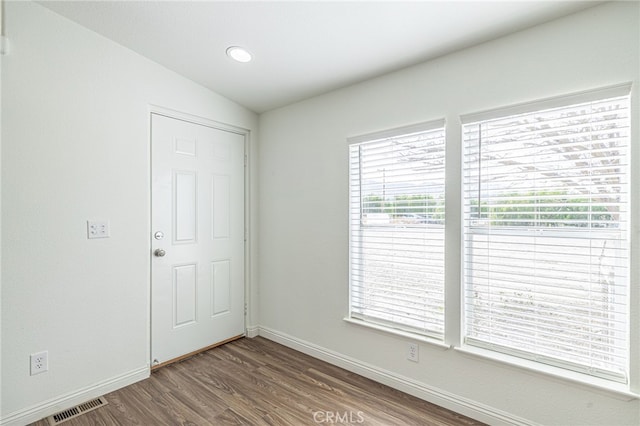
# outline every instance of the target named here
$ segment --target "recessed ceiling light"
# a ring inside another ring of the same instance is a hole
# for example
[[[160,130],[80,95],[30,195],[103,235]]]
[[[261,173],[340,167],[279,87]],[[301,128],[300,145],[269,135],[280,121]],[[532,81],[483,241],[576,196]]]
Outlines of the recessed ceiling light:
[[[226,54],[231,58],[239,62],[245,63],[252,61],[252,55],[245,49],[241,47],[236,46],[232,46],[226,50]]]

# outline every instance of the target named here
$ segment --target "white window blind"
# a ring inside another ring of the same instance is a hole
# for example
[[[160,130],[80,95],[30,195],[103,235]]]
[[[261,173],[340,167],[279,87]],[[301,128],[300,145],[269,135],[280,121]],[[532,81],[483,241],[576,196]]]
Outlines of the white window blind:
[[[464,325],[465,343],[621,382],[627,382],[629,317],[628,193],[629,96],[625,95],[475,121],[464,124]]]
[[[444,122],[433,123],[352,139],[350,147],[350,289],[351,317],[376,324],[442,339],[444,330],[444,193],[445,155]]]

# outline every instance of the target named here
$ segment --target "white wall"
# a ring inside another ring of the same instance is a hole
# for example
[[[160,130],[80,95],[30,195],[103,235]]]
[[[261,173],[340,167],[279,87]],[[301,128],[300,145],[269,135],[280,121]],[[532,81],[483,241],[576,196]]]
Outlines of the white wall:
[[[634,117],[638,118],[639,48],[639,3],[611,3],[398,72],[260,115],[259,230],[260,312],[261,334],[378,378],[386,378],[433,399],[495,423],[507,421],[556,425],[640,425],[640,402],[562,380],[422,344],[419,364],[405,361],[406,340],[342,321],[348,312],[348,176],[347,137],[442,118],[447,119],[447,216],[448,272],[449,295],[458,295],[460,223],[460,148],[459,115],[632,81]],[[636,214],[632,265],[640,264],[638,221]],[[639,303],[640,283],[638,268],[633,266],[633,303]],[[636,164],[640,158],[639,132],[636,119],[633,131],[633,153]],[[640,171],[634,168],[634,211],[638,213]],[[633,317],[633,345],[639,345],[640,319]],[[637,384],[639,370],[637,356],[632,369]],[[456,308],[446,316],[455,326]]]
[[[249,129],[255,146],[257,116],[242,107],[32,2],[6,2],[6,33],[11,43],[11,54],[2,58],[2,422],[20,424],[55,412],[58,406],[137,380],[148,374],[149,290],[149,105],[157,105]],[[109,219],[112,238],[100,240],[86,240],[86,219]],[[29,376],[29,353],[49,350],[49,372],[34,376]]]
[[[2,178],[1,168],[2,156],[1,154],[2,150],[2,123],[1,114],[2,106],[1,108],[2,90],[2,69],[3,53],[0,51],[0,212],[2,211],[2,196],[1,198]],[[2,314],[2,268],[0,267],[0,378],[2,377],[2,320],[1,322]],[[0,6],[0,37],[4,38],[4,8]],[[2,261],[2,246],[1,242],[2,236],[2,216],[0,213],[0,266]],[[0,382],[0,423],[2,418],[2,387]]]

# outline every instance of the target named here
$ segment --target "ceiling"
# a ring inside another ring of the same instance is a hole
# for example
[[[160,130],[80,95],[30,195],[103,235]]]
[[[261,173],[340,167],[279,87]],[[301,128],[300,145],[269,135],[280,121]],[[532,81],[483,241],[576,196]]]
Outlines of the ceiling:
[[[415,64],[551,20],[599,4],[591,1],[517,1],[511,2],[457,1],[334,1],[253,1],[198,1],[194,2],[146,1],[40,1],[44,6],[258,113],[262,112]],[[234,45],[246,47],[255,59],[249,63],[236,63],[225,55],[226,48]]]

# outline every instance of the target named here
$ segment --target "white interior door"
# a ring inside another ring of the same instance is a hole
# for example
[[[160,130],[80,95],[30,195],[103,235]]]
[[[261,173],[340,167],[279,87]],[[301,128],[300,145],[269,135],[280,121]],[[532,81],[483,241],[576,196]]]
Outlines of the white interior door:
[[[152,157],[152,209],[151,356],[152,364],[160,364],[244,333],[244,135],[212,128],[152,113],[151,145]]]

